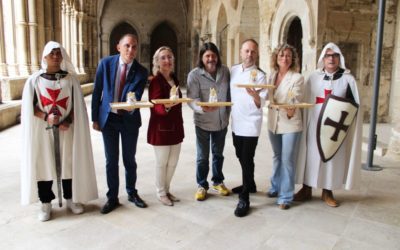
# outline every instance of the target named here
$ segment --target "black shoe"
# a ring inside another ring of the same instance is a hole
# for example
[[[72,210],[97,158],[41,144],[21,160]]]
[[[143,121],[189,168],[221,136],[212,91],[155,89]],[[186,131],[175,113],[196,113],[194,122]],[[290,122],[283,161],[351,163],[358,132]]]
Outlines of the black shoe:
[[[241,186],[243,185],[232,188],[232,192],[236,194],[238,194],[242,192],[243,186]]]
[[[239,186],[238,186],[232,189],[232,192],[236,194],[240,194],[242,192],[243,188],[243,186],[241,185]],[[249,193],[255,193],[257,192],[256,187],[253,187],[249,189]]]
[[[266,196],[267,194],[267,197],[272,198],[274,198],[278,196],[278,193],[276,192],[267,192]]]
[[[146,208],[147,206],[147,204],[140,198],[138,194],[131,194],[133,195],[128,195],[128,201],[129,201],[135,204],[137,207],[142,208]]]
[[[120,206],[119,201],[117,200],[113,201],[115,200],[108,200],[102,208],[100,212],[103,214],[107,214],[114,210],[115,209],[119,206]]]
[[[234,212],[235,216],[239,217],[243,217],[247,215],[249,211],[250,207],[250,202],[247,201],[247,202],[243,200],[239,200],[239,202]]]

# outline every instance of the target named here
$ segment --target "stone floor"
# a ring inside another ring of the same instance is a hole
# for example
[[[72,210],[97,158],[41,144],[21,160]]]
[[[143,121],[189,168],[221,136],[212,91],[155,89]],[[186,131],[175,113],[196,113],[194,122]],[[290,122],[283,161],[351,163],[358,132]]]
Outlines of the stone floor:
[[[145,209],[139,209],[127,201],[123,180],[120,189],[120,200],[122,206],[110,214],[103,215],[98,212],[105,201],[106,186],[103,148],[101,134],[92,130],[92,139],[99,192],[100,198],[86,205],[86,212],[81,215],[73,215],[64,208],[57,208],[54,202],[52,220],[44,223],[37,220],[38,204],[22,207],[19,202],[20,194],[20,126],[15,126],[0,133],[0,200],[0,249],[177,249],[364,249],[400,249],[400,164],[393,160],[376,156],[374,162],[384,167],[384,171],[376,172],[362,171],[362,185],[360,190],[335,192],[336,196],[342,205],[337,208],[330,208],[320,201],[320,190],[315,190],[312,201],[302,204],[296,204],[289,210],[279,210],[274,199],[266,198],[265,193],[269,185],[269,177],[271,173],[271,150],[264,125],[255,157],[256,167],[255,173],[258,192],[251,196],[251,215],[239,219],[233,215],[238,196],[221,197],[211,192],[207,201],[199,202],[194,200],[194,193],[196,189],[195,176],[195,137],[191,111],[186,105],[184,109],[185,131],[186,137],[183,143],[180,160],[172,184],[172,192],[182,200],[173,207],[162,206],[156,199],[154,180],[154,157],[152,147],[146,143],[146,133],[149,110],[142,110],[143,123],[138,144],[138,176],[137,187],[141,196],[150,206]],[[231,188],[241,183],[241,174],[240,167],[234,153],[231,135],[229,131],[226,142],[224,172],[227,186]],[[85,100],[90,104],[90,96]],[[123,176],[122,167],[119,176]]]

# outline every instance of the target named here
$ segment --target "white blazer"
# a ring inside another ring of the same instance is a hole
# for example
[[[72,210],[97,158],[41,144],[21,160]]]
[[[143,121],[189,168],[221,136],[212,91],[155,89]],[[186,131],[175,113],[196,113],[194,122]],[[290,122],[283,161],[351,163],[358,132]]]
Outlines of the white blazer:
[[[292,71],[288,71],[277,88],[272,91],[269,91],[268,96],[270,103],[290,103],[290,99],[288,95],[289,91],[291,91],[295,102],[302,102],[304,94],[304,77],[300,74]],[[268,114],[268,129],[272,132],[276,134],[291,133],[298,132],[302,131],[302,115],[300,109],[296,109],[294,116],[289,119],[287,115],[286,109],[282,108],[273,108],[269,105]],[[269,79],[269,83],[274,85],[276,80],[277,72],[273,72]]]

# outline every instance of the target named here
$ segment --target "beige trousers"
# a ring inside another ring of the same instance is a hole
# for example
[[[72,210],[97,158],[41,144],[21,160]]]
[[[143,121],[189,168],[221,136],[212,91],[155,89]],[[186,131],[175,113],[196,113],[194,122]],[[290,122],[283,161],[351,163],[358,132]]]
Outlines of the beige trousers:
[[[166,196],[169,192],[170,184],[176,168],[180,153],[181,143],[175,145],[161,146],[153,146],[156,158],[156,188],[158,197],[162,196]]]

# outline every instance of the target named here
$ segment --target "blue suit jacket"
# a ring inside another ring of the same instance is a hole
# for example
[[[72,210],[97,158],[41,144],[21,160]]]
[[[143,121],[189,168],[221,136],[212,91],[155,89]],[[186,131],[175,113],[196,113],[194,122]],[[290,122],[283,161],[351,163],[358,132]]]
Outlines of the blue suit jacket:
[[[105,125],[111,110],[110,104],[113,100],[115,88],[115,80],[118,68],[119,59],[120,55],[113,55],[105,58],[101,60],[97,68],[92,99],[92,122],[98,122],[102,130]],[[147,81],[148,73],[147,69],[134,60],[132,65],[128,73],[122,95],[122,102],[126,101],[126,96],[128,92],[135,92],[136,99],[140,101]],[[129,126],[140,127],[141,125],[141,118],[139,108],[131,112],[125,112],[123,115],[124,122],[128,122]]]

